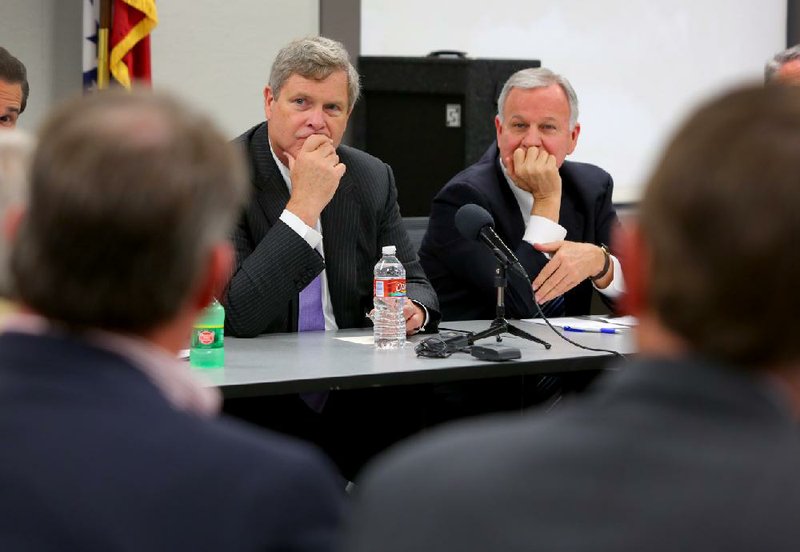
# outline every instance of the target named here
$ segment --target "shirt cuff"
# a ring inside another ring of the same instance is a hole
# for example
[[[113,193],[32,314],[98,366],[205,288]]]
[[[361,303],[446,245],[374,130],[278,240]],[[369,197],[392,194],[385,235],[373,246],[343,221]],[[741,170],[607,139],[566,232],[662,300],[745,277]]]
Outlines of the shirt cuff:
[[[566,239],[567,230],[562,226],[545,217],[535,215],[531,215],[528,222],[523,238],[524,241],[532,245],[536,243],[547,243]],[[545,254],[549,260],[550,254]]]
[[[606,288],[600,289],[592,281],[592,285],[603,295],[611,299],[618,299],[625,291],[625,285],[624,278],[619,261],[615,256],[610,255],[610,260],[613,265],[613,278],[610,284]]]
[[[285,209],[284,209],[279,218],[282,221],[286,224],[296,233],[307,242],[312,249],[316,249],[322,239],[322,234],[305,224],[302,220],[293,213]]]
[[[419,332],[423,332],[429,321],[429,313],[427,307],[423,304],[413,300],[411,300],[414,304],[418,306],[423,310],[424,314],[424,320],[422,325],[418,329]]]

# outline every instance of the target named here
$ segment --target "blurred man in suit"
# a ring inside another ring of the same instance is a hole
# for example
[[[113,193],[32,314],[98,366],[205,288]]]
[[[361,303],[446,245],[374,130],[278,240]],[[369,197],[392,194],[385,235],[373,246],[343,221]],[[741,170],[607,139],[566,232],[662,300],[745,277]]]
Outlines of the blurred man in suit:
[[[359,94],[359,77],[341,43],[326,38],[316,37],[293,41],[277,54],[264,94],[266,119],[236,139],[249,157],[254,195],[234,233],[236,268],[225,298],[227,331],[238,336],[252,336],[264,333],[362,327],[369,325],[365,315],[372,309],[374,264],[380,259],[383,245],[397,245],[397,256],[406,267],[407,277],[406,331],[409,335],[427,327],[434,329],[438,316],[438,301],[418,261],[402,223],[396,199],[397,193],[391,168],[371,155],[340,144],[347,122]],[[324,316],[309,321],[304,310],[307,303],[318,307]]]
[[[0,46],[0,129],[7,128],[15,128],[19,117],[26,107],[29,91],[26,68],[22,62],[11,54],[4,48]]]
[[[8,271],[8,260],[10,248],[10,238],[7,234],[7,227],[11,224],[17,210],[21,209],[27,189],[28,181],[28,164],[33,146],[31,138],[19,129],[0,133],[0,327],[8,315],[13,311],[14,307],[11,301],[13,294]]]
[[[66,104],[52,115],[41,131],[32,167],[30,201],[16,231],[10,266],[25,314],[14,315],[0,338],[0,434],[4,455],[0,467],[0,550],[332,550],[342,503],[333,469],[315,449],[217,416],[219,391],[201,386],[175,354],[187,341],[194,321],[229,276],[234,253],[227,237],[246,196],[246,176],[240,158],[209,121],[167,98],[140,93],[104,92]]]
[[[245,338],[265,333],[328,330],[369,327],[366,315],[373,307],[373,267],[381,257],[381,246],[396,245],[398,258],[406,269],[408,299],[404,308],[408,336],[423,330],[435,331],[439,317],[437,297],[425,275],[403,225],[397,203],[397,192],[391,167],[376,158],[340,143],[359,92],[359,77],[342,44],[321,36],[293,41],[277,53],[264,94],[266,121],[258,124],[236,139],[249,158],[253,198],[241,216],[233,237],[236,253],[236,267],[223,301],[226,308],[226,332]],[[401,391],[381,389],[267,399],[241,399],[225,402],[227,411],[264,425],[316,441],[329,451],[347,477],[353,477],[365,458],[418,427],[418,412],[406,412],[418,402],[409,397],[412,388]]]
[[[765,66],[765,83],[780,83],[800,85],[800,43],[783,51],[775,55]]]
[[[580,131],[577,95],[567,79],[543,67],[520,70],[510,77],[500,93],[495,123],[497,139],[480,160],[452,178],[434,198],[428,228],[420,249],[421,262],[439,296],[444,320],[495,318],[495,257],[482,243],[462,237],[454,224],[455,213],[465,204],[476,204],[487,210],[494,219],[496,232],[520,260],[531,279],[526,279],[509,270],[505,312],[512,319],[538,316],[534,302],[549,303],[545,309],[547,315],[580,315],[589,313],[593,288],[609,298],[617,298],[624,288],[620,266],[607,247],[611,231],[619,222],[612,204],[613,183],[609,174],[596,166],[566,160],[576,147]]]
[[[800,509],[800,426],[800,322],[794,302],[778,295],[800,279],[800,261],[794,244],[800,232],[800,95],[788,87],[765,87],[735,91],[700,108],[676,135],[651,179],[641,207],[639,227],[624,237],[622,250],[631,312],[639,316],[637,335],[639,358],[604,380],[594,394],[545,417],[532,413],[524,417],[489,419],[448,427],[400,448],[377,463],[364,478],[347,551],[503,551],[562,550],[595,552],[629,550],[705,552],[709,551],[796,550],[800,535],[796,512]]]

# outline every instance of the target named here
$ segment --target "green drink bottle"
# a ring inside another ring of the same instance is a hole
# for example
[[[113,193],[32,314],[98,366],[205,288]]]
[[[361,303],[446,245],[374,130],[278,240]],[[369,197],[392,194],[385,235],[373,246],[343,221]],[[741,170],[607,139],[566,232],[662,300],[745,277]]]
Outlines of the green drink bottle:
[[[225,313],[224,308],[215,298],[201,315],[195,323],[192,333],[190,352],[190,366],[198,368],[222,368],[224,364],[224,323]]]

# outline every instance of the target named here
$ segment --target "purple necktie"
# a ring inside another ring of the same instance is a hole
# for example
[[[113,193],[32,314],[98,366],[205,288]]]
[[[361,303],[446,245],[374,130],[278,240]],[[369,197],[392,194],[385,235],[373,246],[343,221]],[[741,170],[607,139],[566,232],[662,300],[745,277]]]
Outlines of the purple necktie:
[[[322,303],[321,273],[313,280],[301,291],[300,296],[298,319],[298,332],[325,330],[325,324]]]
[[[322,296],[321,273],[305,287],[301,292],[299,298],[298,327],[298,332],[325,330],[325,323],[322,305]],[[301,393],[300,397],[311,409],[318,413],[321,412],[328,398],[328,392],[319,392],[315,393]]]

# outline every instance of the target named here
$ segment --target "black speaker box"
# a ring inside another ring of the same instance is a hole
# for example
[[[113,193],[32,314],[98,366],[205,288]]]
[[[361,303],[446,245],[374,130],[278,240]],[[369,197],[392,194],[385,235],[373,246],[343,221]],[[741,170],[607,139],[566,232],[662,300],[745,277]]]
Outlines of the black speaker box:
[[[520,69],[541,66],[540,60],[488,59],[473,59],[462,57],[379,57],[363,56],[357,60],[362,84],[362,96],[355,108],[351,122],[351,141],[353,145],[383,160],[391,166],[396,178],[401,214],[405,217],[428,217],[432,198],[448,180],[462,169],[478,160],[495,138],[494,117],[497,112],[497,98],[507,78]]]

